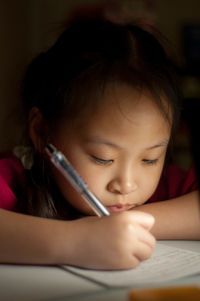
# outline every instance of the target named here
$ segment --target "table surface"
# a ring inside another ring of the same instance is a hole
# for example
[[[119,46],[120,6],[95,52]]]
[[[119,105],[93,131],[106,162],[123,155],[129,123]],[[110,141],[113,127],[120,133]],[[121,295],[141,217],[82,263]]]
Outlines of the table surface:
[[[122,301],[127,299],[128,292],[134,288],[114,289],[107,289],[98,284],[72,274],[58,266],[40,266],[18,265],[8,265],[2,264],[0,267],[0,300],[5,301],[19,300],[22,301],[34,301],[39,300],[43,301],[47,300],[54,301],[63,301],[67,300],[74,301]],[[200,253],[200,241],[159,241],[159,242],[167,245],[181,248],[198,252]],[[162,286],[187,285],[196,285],[200,286],[200,273],[192,276],[182,278],[171,282],[162,283]]]

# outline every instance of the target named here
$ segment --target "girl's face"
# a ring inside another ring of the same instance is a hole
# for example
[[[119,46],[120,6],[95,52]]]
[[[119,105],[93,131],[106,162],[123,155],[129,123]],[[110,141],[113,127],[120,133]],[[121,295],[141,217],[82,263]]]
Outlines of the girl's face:
[[[124,85],[119,85],[113,91],[107,89],[102,101],[101,108],[99,105],[94,114],[86,117],[79,122],[69,125],[69,122],[62,124],[52,142],[56,146],[58,150],[62,151],[87,183],[89,187],[107,208],[111,212],[118,212],[128,210],[144,203],[151,197],[157,186],[162,170],[165,158],[167,147],[170,137],[171,128],[169,123],[166,119],[149,94],[141,94],[129,87]],[[57,170],[53,169],[55,179],[63,195],[69,203],[81,212],[88,215],[93,215],[94,213],[82,198],[71,186]]]

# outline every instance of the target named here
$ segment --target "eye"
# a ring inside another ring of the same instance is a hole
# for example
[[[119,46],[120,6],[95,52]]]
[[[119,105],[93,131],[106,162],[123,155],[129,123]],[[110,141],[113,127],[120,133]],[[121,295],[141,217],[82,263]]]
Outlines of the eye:
[[[153,165],[157,163],[158,161],[158,159],[152,159],[154,160],[147,159],[143,159],[142,162],[149,165]]]
[[[107,160],[103,159],[93,156],[92,155],[93,160],[97,163],[103,165],[107,165],[112,163],[114,161],[112,160]]]

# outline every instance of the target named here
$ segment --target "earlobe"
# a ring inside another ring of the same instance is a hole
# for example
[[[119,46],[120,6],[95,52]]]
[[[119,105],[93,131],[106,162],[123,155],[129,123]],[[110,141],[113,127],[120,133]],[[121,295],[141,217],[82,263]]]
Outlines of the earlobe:
[[[29,113],[29,136],[35,148],[38,152],[42,152],[46,143],[46,139],[45,130],[46,127],[43,116],[41,112],[37,107],[32,107]]]

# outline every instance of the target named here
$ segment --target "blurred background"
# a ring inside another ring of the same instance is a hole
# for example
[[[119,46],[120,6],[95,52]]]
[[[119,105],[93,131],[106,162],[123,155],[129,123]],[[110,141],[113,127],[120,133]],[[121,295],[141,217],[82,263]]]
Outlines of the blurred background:
[[[175,162],[186,170],[192,162],[189,131],[192,129],[186,125],[187,121],[193,120],[196,113],[198,121],[200,97],[200,0],[106,0],[32,0],[0,0],[0,150],[10,149],[15,145],[19,143],[23,131],[22,124],[22,112],[20,100],[20,93],[21,83],[27,65],[35,55],[49,47],[55,40],[62,30],[64,23],[72,17],[87,14],[103,14],[107,17],[117,22],[123,20],[131,20],[137,18],[143,18],[148,22],[156,25],[159,29],[168,39],[174,50],[174,57],[180,67],[181,78],[183,97],[183,110],[182,117],[183,121],[175,141]],[[198,124],[192,125],[193,131],[198,134]],[[195,133],[193,140],[198,141]]]

